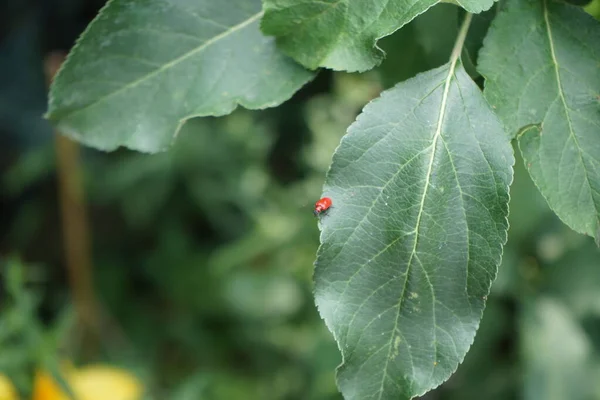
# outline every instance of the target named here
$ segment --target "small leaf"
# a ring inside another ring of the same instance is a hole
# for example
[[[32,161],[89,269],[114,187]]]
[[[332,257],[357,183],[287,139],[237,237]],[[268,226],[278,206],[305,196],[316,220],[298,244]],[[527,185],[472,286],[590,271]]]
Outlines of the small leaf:
[[[156,0],[140,2],[133,0],[111,0],[91,24],[71,53],[51,88],[48,117],[58,122],[58,128],[64,133],[88,145],[107,150],[122,146],[148,152],[159,151],[169,146],[185,120],[194,116],[216,116],[228,114],[239,104],[249,109],[260,109],[277,105],[284,101],[314,76],[277,50],[273,39],[262,36],[258,26],[262,14],[260,0]]]
[[[444,382],[463,359],[474,338],[492,282],[496,275],[507,233],[508,187],[512,179],[513,152],[507,136],[479,90],[460,65],[447,64],[398,85],[367,106],[343,139],[335,154],[323,194],[333,199],[333,206],[323,218],[321,240],[315,271],[316,299],[320,311],[335,337],[345,359],[338,372],[338,384],[346,399],[408,399],[422,394]]]
[[[381,62],[385,54],[376,45],[377,40],[389,35],[438,2],[438,0],[378,0],[362,1],[340,0],[263,0],[265,12],[261,27],[266,34],[276,36],[278,45],[288,54],[302,64],[311,69],[326,67],[336,70],[357,71],[369,70]],[[470,12],[478,13],[493,6],[493,0],[461,0],[457,3]]]
[[[600,239],[600,138],[600,24],[579,8],[569,5],[548,0],[509,0],[507,6],[494,21],[480,56],[480,72],[486,77],[485,96],[514,136],[522,127],[537,123],[540,129],[526,129],[517,137],[529,173],[555,213],[574,230]]]

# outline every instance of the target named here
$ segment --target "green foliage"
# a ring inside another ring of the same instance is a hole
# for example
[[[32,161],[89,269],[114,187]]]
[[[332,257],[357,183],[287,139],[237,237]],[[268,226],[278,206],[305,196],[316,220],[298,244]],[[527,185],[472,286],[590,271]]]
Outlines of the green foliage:
[[[499,122],[461,66],[451,63],[411,79],[382,94],[380,98],[369,104],[348,131],[336,152],[325,185],[325,194],[335,199],[341,210],[326,217],[322,224],[322,244],[317,259],[315,276],[317,306],[340,345],[344,359],[339,375],[340,388],[347,399],[384,398],[408,398],[422,394],[446,380],[462,360],[473,340],[500,257],[507,230],[508,187],[512,180],[512,150]]]
[[[277,105],[286,100],[311,78],[311,74],[280,53],[275,47],[274,41],[261,35],[258,24],[262,14],[259,0],[235,0],[227,2],[197,1],[161,1],[142,4],[126,0],[112,0],[101,12],[83,35],[54,82],[50,95],[48,118],[57,121],[62,132],[89,145],[108,150],[123,146],[146,152],[162,151],[170,145],[184,121],[193,116],[216,116],[228,114],[239,104],[249,109],[260,109]]]
[[[109,154],[92,152],[86,154],[85,173],[95,237],[95,282],[107,313],[115,319],[103,332],[106,340],[102,345],[101,361],[131,366],[151,389],[148,396],[152,399],[246,399],[339,399],[334,380],[334,369],[341,360],[335,344],[312,304],[311,271],[305,267],[311,264],[319,241],[311,210],[312,194],[318,191],[327,161],[306,169],[308,177],[286,187],[277,182],[268,166],[268,157],[276,139],[272,126],[276,121],[239,109],[231,116],[216,120],[193,120],[182,129],[180,138],[170,151],[153,156],[126,151]],[[307,103],[307,109],[325,111],[318,118],[320,130],[326,127],[328,135],[305,147],[305,158],[315,164],[322,152],[328,159],[348,123],[365,99],[362,93],[357,98],[338,100],[339,94],[329,93]],[[47,178],[47,171],[40,171],[36,180],[19,164],[15,164],[6,181],[18,187],[14,182],[23,177],[23,191],[31,192]],[[27,232],[21,237],[11,237],[12,246],[24,249],[32,233]],[[91,361],[74,348],[67,353],[83,363]],[[348,82],[341,82],[339,91],[348,90]],[[30,162],[33,157],[24,157],[23,162]],[[317,117],[311,110],[310,119]]]
[[[598,251],[590,239],[563,227],[554,213],[573,230],[598,239],[600,223],[599,81],[600,25],[581,8],[548,0],[510,0],[500,2],[469,0],[436,5],[436,1],[264,0],[262,11],[258,0],[160,0],[149,2],[111,0],[86,30],[52,86],[49,116],[65,134],[105,151],[124,146],[148,152],[171,149],[154,157],[122,150],[113,154],[86,153],[85,169],[96,243],[95,282],[110,314],[118,320],[134,354],[113,347],[107,357],[127,360],[142,369],[154,398],[261,399],[339,399],[333,376],[342,355],[336,383],[345,399],[408,399],[422,395],[455,375],[434,394],[440,399],[598,398],[598,386],[589,384],[599,369]],[[42,150],[16,161],[2,179],[8,195],[22,199],[41,181],[48,181],[52,157]],[[49,202],[40,194],[27,206],[17,207],[7,244],[26,253],[44,226]],[[318,197],[328,167],[323,194],[333,198],[333,207],[320,217],[321,239],[314,278],[314,294],[324,325],[312,304],[311,264],[319,240],[310,208]],[[282,103],[316,74],[303,67],[365,72],[382,62],[374,71],[363,75],[322,72],[302,93],[280,108],[259,113],[234,108],[262,109]],[[51,250],[35,250],[59,265]],[[521,149],[514,164],[511,140]],[[188,121],[193,116],[223,116]],[[372,99],[354,123],[359,109]]]
[[[485,96],[503,121],[510,134],[514,135],[528,125],[535,124],[538,128],[526,129],[518,136],[519,145],[531,176],[551,207],[564,222],[576,231],[595,237],[600,244],[600,145],[597,134],[600,128],[600,24],[577,7],[545,0],[511,0],[495,20],[485,43],[480,60],[480,71],[486,78]]]
[[[280,47],[300,63],[311,69],[322,67],[353,72],[369,70],[381,62],[385,54],[376,46],[377,40],[391,34],[438,2],[434,0],[404,0],[359,2],[348,0],[264,0],[265,14],[261,27],[266,34],[276,36]],[[478,13],[491,7],[494,2],[489,0],[466,0],[457,2],[468,11]],[[402,53],[403,48],[393,49]]]
[[[43,329],[37,316],[37,312],[40,302],[39,290],[33,290],[27,287],[28,280],[26,274],[27,270],[18,259],[0,260],[0,276],[4,287],[0,288],[6,290],[6,294],[0,300],[2,305],[0,323],[0,371],[9,376],[23,395],[30,396],[32,385],[32,376],[31,371],[35,369],[44,368],[49,371],[66,393],[73,394],[61,374],[59,366],[59,351],[63,348],[73,322],[73,315],[70,308],[65,308],[51,329]]]

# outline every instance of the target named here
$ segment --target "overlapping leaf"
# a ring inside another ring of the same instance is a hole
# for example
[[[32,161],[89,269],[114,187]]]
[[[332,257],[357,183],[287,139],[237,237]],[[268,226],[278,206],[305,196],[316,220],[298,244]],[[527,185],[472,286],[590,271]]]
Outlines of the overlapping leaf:
[[[364,1],[342,0],[263,0],[266,9],[261,28],[267,34],[276,36],[279,46],[296,60],[311,69],[322,67],[331,68],[335,70],[364,71],[372,68],[380,62],[384,54],[376,45],[377,40],[389,35],[438,2],[438,0],[372,0]],[[492,6],[494,0],[461,0],[457,2],[468,11],[478,13]]]
[[[512,134],[531,124],[537,124],[537,129],[527,129],[519,137],[519,145],[527,167],[534,181],[556,214],[574,230],[600,239],[600,23],[577,7],[547,0],[511,0],[493,23],[480,57],[480,71],[486,78],[485,95]]]
[[[321,246],[316,264],[316,299],[320,312],[335,336],[345,360],[338,373],[338,384],[346,399],[408,399],[422,394],[446,380],[462,361],[475,335],[492,281],[495,277],[507,231],[508,193],[514,159],[508,137],[479,90],[460,65],[447,64],[398,85],[367,106],[341,142],[326,181],[324,194],[333,199],[333,206],[322,221]]]
[[[262,14],[260,0],[154,0],[141,2],[134,0],[111,0],[92,23],[72,52],[52,87],[49,114],[63,132],[89,145],[108,150],[121,146],[149,152],[161,150],[168,146],[184,121],[193,116],[223,115],[229,113],[239,104],[247,108],[258,109],[277,105],[287,99],[311,78],[312,74],[278,51],[273,39],[262,36],[258,26]]]

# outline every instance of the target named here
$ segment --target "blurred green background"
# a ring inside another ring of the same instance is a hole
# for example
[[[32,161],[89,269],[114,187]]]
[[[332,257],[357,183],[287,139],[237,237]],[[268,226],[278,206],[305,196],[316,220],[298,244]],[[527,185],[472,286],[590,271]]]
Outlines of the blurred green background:
[[[311,275],[319,234],[312,210],[336,145],[363,106],[383,89],[447,61],[457,28],[458,8],[448,4],[438,5],[380,44],[390,55],[378,69],[362,75],[324,72],[281,107],[260,112],[238,110],[228,117],[191,120],[183,129],[175,146],[168,152],[150,156],[123,150],[108,154],[71,145],[59,152],[54,131],[41,117],[46,106],[45,62],[53,51],[66,51],[104,2],[100,0],[2,0],[0,14],[0,372],[11,379],[25,399],[31,396],[35,371],[46,368],[56,372],[58,363],[68,359],[79,365],[100,362],[127,368],[144,383],[146,399],[207,400],[327,400],[340,399],[333,376],[341,356],[313,304]],[[600,254],[590,238],[573,233],[554,216],[533,185],[518,158],[511,194],[509,242],[475,344],[456,374],[445,384],[424,397],[428,399],[600,399]],[[476,82],[483,83],[472,66],[494,10],[477,17],[470,33],[465,61]],[[64,235],[71,224],[85,233],[75,236],[75,248],[65,248]],[[61,178],[76,186],[70,200],[60,196]],[[89,267],[92,289],[86,286],[85,272]],[[78,182],[84,194],[77,207]],[[66,261],[81,249],[76,263]],[[597,1],[588,10],[600,13]],[[91,251],[84,251],[89,234]],[[79,158],[68,157],[79,150]]]

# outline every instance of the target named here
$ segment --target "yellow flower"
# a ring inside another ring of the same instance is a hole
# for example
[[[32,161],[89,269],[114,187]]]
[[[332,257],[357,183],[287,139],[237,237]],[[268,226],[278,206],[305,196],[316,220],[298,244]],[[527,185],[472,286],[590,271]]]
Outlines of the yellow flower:
[[[114,367],[97,365],[98,366],[89,366],[74,370],[65,375],[64,378],[70,386],[77,400],[140,400],[142,392],[142,386],[138,379],[128,372]],[[69,400],[65,393],[61,390],[57,383],[46,372],[41,372],[37,374],[34,385],[34,391],[32,400]]]
[[[15,389],[10,380],[4,375],[0,374],[0,400],[19,400]]]
[[[39,370],[36,374],[34,381],[34,386],[32,400],[69,400],[68,398],[62,391],[58,385],[48,373]]]
[[[71,384],[74,392],[78,396],[80,400],[104,400],[108,399],[117,400],[137,400],[141,398],[142,390],[142,386],[138,379],[126,371],[108,366],[99,366],[89,366],[78,370],[72,378]]]

